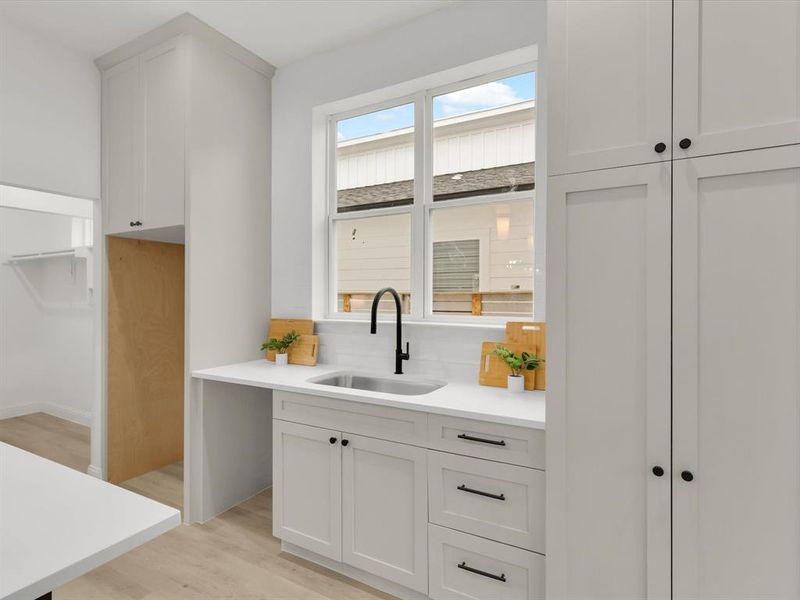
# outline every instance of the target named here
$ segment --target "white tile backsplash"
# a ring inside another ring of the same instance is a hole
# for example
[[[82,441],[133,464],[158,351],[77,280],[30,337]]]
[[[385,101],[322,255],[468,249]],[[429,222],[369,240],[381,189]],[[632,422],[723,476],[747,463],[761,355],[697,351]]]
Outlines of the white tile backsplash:
[[[406,374],[441,378],[451,381],[477,381],[482,341],[502,341],[505,335],[503,326],[487,326],[407,323],[403,325],[403,344],[409,341],[411,358],[404,362],[403,370]],[[369,321],[329,321],[316,322],[316,332],[320,338],[319,361],[324,363],[379,372],[393,373],[396,329],[394,322],[379,322],[377,335],[369,334]]]

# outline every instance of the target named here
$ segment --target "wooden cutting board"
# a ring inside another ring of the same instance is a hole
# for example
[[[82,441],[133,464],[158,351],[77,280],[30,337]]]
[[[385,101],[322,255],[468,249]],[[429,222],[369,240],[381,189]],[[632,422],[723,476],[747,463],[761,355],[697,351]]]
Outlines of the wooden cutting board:
[[[507,377],[511,373],[509,368],[505,361],[494,355],[494,350],[501,345],[517,355],[524,351],[529,352],[529,348],[523,344],[518,343],[490,341],[482,343],[482,349],[479,373],[479,384],[484,385],[498,387],[507,387]],[[525,387],[526,390],[532,390],[536,389],[536,377],[539,369],[532,371],[524,371]]]
[[[319,337],[313,334],[313,320],[295,319],[271,319],[268,339],[281,338],[293,330],[301,336],[288,350],[288,363],[313,366],[317,364],[317,360],[319,345]],[[269,349],[266,354],[267,360],[274,361],[276,352]]]
[[[546,324],[543,322],[508,322],[506,325],[506,340],[510,343],[518,343],[523,345],[526,351],[546,360]],[[546,362],[536,369],[536,390],[545,390],[546,386]]]

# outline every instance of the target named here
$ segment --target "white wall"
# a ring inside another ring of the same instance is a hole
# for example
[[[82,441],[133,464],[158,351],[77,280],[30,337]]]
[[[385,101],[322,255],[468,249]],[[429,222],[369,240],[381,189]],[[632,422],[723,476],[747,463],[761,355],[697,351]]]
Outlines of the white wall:
[[[6,18],[0,5],[0,183],[92,199],[100,196],[100,77],[90,57],[60,45]],[[95,392],[92,373],[94,368],[93,315],[91,308],[67,307],[85,285],[85,273],[79,273],[77,281],[72,281],[70,259],[60,259],[20,267],[48,298],[56,301],[44,307],[33,296],[18,272],[7,266],[0,267],[0,417],[43,409],[88,425]],[[0,208],[0,255],[69,246],[72,218]]]
[[[0,419],[42,411],[86,425],[90,424],[94,389],[93,372],[93,315],[86,293],[86,260],[63,257],[22,263],[15,267],[2,264],[0,268]],[[74,217],[0,207],[0,263],[5,263],[10,255],[61,250],[71,247]]]
[[[324,278],[324,254],[314,263],[312,257],[325,237],[325,224],[313,220],[312,179],[320,186],[318,162],[325,157],[312,156],[312,147],[319,147],[320,133],[314,107],[389,87],[537,44],[541,60],[546,28],[544,2],[504,2],[460,3],[348,46],[307,59],[278,70],[273,82],[272,316],[308,318],[319,304],[319,287]],[[503,339],[502,328],[442,325],[434,326],[407,325],[405,333],[410,340],[412,358],[405,369],[410,373],[435,374],[452,378],[476,379],[482,340]],[[321,361],[384,370],[393,367],[392,329],[383,324],[378,336],[369,336],[367,323],[318,323],[321,340]],[[538,101],[537,145],[540,150],[545,147],[544,102]],[[537,163],[537,197],[543,197],[546,166],[543,153],[539,151]],[[544,204],[536,204],[536,236],[544,241]],[[543,99],[543,70],[540,62],[537,74],[537,95]]]
[[[100,194],[100,77],[90,57],[55,43],[7,20],[0,6],[0,183],[51,191],[80,197],[96,199]]]

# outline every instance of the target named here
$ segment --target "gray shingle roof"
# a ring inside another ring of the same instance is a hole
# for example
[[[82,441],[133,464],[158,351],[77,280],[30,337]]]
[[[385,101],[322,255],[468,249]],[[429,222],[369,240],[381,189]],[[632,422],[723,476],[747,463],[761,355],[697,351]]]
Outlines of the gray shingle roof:
[[[530,190],[535,188],[534,173],[534,162],[492,168],[439,175],[434,177],[434,201],[465,197],[489,193]],[[411,204],[413,200],[413,179],[396,182],[339,190],[337,199],[340,212],[346,212],[381,207],[399,206]]]

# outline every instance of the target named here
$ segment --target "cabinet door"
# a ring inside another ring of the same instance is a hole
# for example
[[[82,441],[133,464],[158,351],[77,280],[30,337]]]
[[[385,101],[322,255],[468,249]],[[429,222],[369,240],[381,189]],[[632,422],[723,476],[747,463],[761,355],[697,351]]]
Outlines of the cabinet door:
[[[342,561],[376,575],[426,594],[428,589],[427,558],[427,482],[426,451],[417,447],[347,434],[342,435],[347,444],[342,451],[342,494],[343,508]]]
[[[800,387],[797,380],[800,361],[800,146],[793,146],[676,161],[674,176],[674,344],[673,455],[674,595],[681,600],[720,598],[728,600],[800,598]],[[686,482],[680,473],[691,472],[694,479]]]
[[[795,0],[682,0],[675,3],[674,58],[674,156],[678,158],[800,143],[800,53],[797,48],[800,37],[800,3]],[[677,142],[684,138],[691,140],[691,146],[682,150]]]
[[[548,384],[547,447],[547,598],[551,600],[584,600],[588,598],[614,600],[668,599],[670,595],[670,476],[655,476],[653,466],[670,469],[670,163],[662,163],[550,178],[548,184]]]
[[[141,128],[142,120],[140,100],[139,58],[135,57],[113,67],[103,74],[103,190],[106,233],[119,233],[133,230],[131,223],[140,219],[140,208]]]
[[[565,0],[548,3],[548,40],[547,57],[549,174],[559,174],[669,160],[671,131],[671,46],[672,2],[668,0],[652,0],[647,2]],[[662,142],[665,148],[655,147]]]
[[[181,38],[175,38],[141,55],[144,107],[144,133],[142,217],[143,229],[149,229],[179,225],[184,224],[185,156],[185,145],[186,63]]]
[[[341,559],[341,455],[340,436],[339,432],[277,420],[273,420],[273,532],[276,537],[337,561]]]

